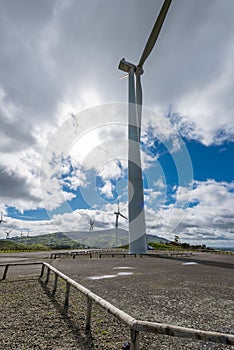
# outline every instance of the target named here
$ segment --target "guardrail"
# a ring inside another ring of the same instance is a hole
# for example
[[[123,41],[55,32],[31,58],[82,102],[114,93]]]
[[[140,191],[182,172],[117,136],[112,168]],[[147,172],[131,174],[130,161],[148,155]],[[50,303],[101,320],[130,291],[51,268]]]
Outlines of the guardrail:
[[[221,249],[219,250],[207,250],[207,252],[215,254],[224,255],[234,255],[234,251],[221,250]]]
[[[22,263],[23,262],[19,263],[14,263],[4,264],[0,264],[0,267],[5,267],[2,278],[0,279],[1,281],[6,279],[6,278],[8,271],[9,267],[12,266],[22,266],[27,265],[25,266],[30,265],[43,265],[43,262],[28,262]]]
[[[186,252],[188,251],[183,252],[179,251],[169,251],[151,252],[140,254],[129,253],[128,251],[124,250],[104,250],[100,249],[94,250],[82,250],[67,252],[52,252],[50,258],[53,259],[64,257],[71,257],[74,259],[78,256],[88,256],[91,258],[96,255],[100,258],[107,256],[115,257],[119,257],[121,256],[125,258],[126,257],[142,257],[144,256],[157,258],[155,257],[165,258],[169,258],[181,256],[191,256],[193,252]]]
[[[0,265],[1,266],[5,266],[5,268],[2,280],[6,278],[9,267],[19,265],[31,265],[42,264],[41,268],[40,279],[44,276],[46,267],[47,271],[44,284],[48,284],[50,277],[52,271],[55,275],[52,295],[55,295],[58,283],[58,277],[62,278],[66,283],[66,286],[64,304],[64,309],[68,311],[69,304],[70,286],[72,286],[87,297],[87,302],[86,317],[85,330],[89,332],[91,328],[92,310],[92,303],[94,302],[107,311],[112,315],[128,326],[130,330],[131,343],[130,350],[139,350],[139,332],[148,332],[165,335],[207,341],[229,345],[234,345],[234,335],[230,334],[226,334],[218,332],[206,331],[160,323],[150,322],[138,320],[134,318],[125,312],[119,309],[104,299],[100,297],[58,270],[56,268],[45,262],[36,262],[32,263],[24,263],[26,264],[19,263]]]
[[[85,250],[70,251],[64,252],[52,252],[50,258],[53,259],[59,258],[63,256],[70,257],[72,257],[74,260],[76,256],[88,256],[91,258],[95,255],[101,253],[109,253],[109,254],[117,252],[117,250],[109,249],[89,249]],[[125,250],[124,252],[126,254],[127,254]],[[118,250],[119,253],[121,250]]]

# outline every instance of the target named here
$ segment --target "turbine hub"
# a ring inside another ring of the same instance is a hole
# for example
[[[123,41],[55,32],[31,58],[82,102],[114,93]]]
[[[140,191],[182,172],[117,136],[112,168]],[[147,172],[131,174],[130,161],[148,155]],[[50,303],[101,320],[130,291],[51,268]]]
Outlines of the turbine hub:
[[[143,68],[141,66],[137,66],[135,72],[136,75],[142,75],[144,72]]]

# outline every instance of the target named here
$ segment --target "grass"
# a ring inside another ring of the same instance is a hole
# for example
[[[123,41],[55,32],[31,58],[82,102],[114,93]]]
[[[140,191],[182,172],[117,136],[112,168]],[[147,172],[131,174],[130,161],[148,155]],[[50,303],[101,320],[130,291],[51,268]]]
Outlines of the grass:
[[[16,243],[10,240],[0,240],[0,252],[2,253],[29,252],[42,251],[46,251],[50,248],[42,244],[34,244],[28,245],[24,244]]]

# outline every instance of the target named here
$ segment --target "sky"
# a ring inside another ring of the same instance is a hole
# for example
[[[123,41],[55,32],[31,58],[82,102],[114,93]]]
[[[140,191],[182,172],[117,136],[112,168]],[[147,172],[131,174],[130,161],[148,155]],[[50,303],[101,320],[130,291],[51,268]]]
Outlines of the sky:
[[[128,81],[117,67],[123,57],[137,65],[162,4],[163,0],[122,0],[118,1],[102,0],[40,0],[0,0],[0,210],[5,220],[0,227],[0,238],[5,238],[6,232],[12,229],[11,236],[23,234],[37,235],[58,231],[88,231],[90,219],[95,221],[94,230],[114,228],[118,200],[122,214],[127,215],[127,105]],[[173,0],[155,47],[145,64],[142,78],[143,92],[143,106],[141,148],[147,233],[158,235],[173,240],[176,233],[183,242],[213,246],[234,247],[234,176],[233,172],[234,136],[234,104],[233,100],[234,80],[234,43],[233,0]],[[120,218],[118,226],[128,230],[128,223]]]

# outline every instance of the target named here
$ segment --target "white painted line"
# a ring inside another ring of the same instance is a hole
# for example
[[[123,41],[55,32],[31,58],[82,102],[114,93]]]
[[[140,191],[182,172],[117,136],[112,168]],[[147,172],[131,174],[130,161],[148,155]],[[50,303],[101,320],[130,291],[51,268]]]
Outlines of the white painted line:
[[[182,263],[182,265],[195,265],[199,263],[194,262],[184,262],[186,263]]]

